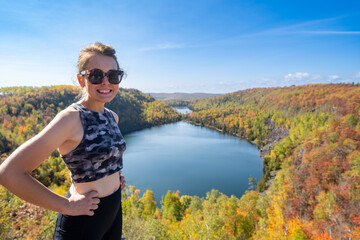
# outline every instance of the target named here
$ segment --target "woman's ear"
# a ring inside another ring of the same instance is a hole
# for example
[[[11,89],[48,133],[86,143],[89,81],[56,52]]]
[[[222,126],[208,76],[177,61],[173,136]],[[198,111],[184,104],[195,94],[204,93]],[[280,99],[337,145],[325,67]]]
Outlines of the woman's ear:
[[[77,73],[77,78],[79,83],[81,87],[85,87],[84,86],[85,82],[84,84],[84,79],[82,75],[78,74]]]

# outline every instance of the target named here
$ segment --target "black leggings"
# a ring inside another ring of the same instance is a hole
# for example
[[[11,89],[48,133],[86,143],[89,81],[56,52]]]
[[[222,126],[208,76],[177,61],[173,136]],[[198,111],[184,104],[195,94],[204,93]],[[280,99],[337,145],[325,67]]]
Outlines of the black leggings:
[[[94,212],[93,216],[84,215],[76,216],[71,216],[59,213],[57,218],[54,235],[54,240],[79,240],[83,239],[90,240],[120,240],[122,232],[122,218],[121,195],[121,190],[120,188],[115,192],[108,196],[101,198],[98,207]],[[67,196],[69,198],[69,192]]]

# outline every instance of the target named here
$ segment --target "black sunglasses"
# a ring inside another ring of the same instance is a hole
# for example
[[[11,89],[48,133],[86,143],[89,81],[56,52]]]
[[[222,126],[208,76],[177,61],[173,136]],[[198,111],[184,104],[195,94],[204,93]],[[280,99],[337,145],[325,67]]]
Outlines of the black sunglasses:
[[[106,73],[100,69],[95,68],[90,70],[85,70],[79,73],[82,75],[86,75],[90,83],[95,84],[100,84],[102,83],[105,76],[107,76],[109,83],[114,84],[119,84],[121,81],[124,74],[125,73],[121,70],[110,70],[107,72]]]

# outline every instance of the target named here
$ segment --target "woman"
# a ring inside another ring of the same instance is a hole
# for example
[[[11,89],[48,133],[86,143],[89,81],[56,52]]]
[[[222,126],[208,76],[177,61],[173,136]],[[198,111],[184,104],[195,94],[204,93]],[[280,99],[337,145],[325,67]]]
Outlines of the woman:
[[[111,101],[115,97],[124,73],[120,68],[113,47],[99,43],[95,43],[81,50],[78,62],[78,71],[77,78],[82,90],[83,96],[79,102],[73,104],[61,112],[38,134],[23,144],[8,157],[0,167],[0,183],[26,201],[51,210],[59,212],[55,228],[54,239],[121,239],[122,224],[121,191],[125,185],[125,179],[121,176],[122,162],[122,155],[126,147],[125,142],[117,126],[118,116],[113,112],[105,108],[104,104]],[[57,148],[69,170],[72,183],[68,195],[64,197],[52,192],[29,174],[44,161]]]

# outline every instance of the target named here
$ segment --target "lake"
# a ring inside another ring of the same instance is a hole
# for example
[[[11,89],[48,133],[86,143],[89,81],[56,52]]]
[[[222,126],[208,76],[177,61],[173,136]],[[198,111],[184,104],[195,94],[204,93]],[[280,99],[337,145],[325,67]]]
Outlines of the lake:
[[[262,178],[263,163],[260,157],[258,148],[254,145],[246,141],[233,136],[225,135],[215,130],[193,125],[183,121],[164,125],[131,133],[124,136],[127,143],[127,149],[124,154],[124,168],[122,171],[126,179],[128,185],[135,185],[137,189],[141,190],[140,196],[142,196],[146,189],[152,190],[158,205],[160,204],[161,197],[166,194],[168,190],[174,191],[179,190],[181,195],[196,195],[200,197],[205,197],[207,192],[216,189],[229,196],[234,195],[240,198],[244,192],[248,189],[248,179],[252,176],[259,180]]]

